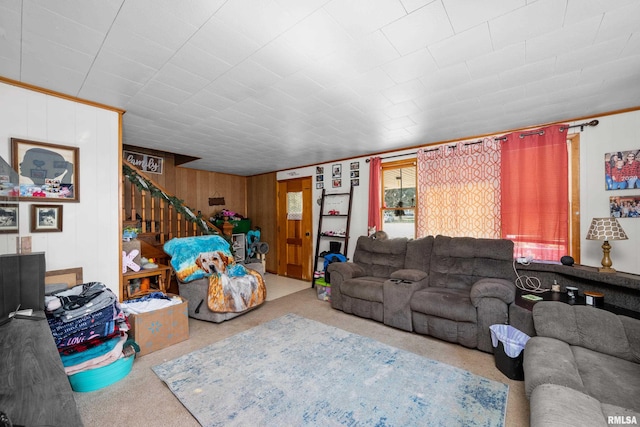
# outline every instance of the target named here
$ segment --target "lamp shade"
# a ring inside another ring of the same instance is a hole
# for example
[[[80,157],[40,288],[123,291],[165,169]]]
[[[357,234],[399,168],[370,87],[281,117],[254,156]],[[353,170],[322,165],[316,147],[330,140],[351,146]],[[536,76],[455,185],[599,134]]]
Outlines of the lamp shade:
[[[593,218],[587,234],[586,239],[591,240],[603,240],[607,241],[614,240],[627,240],[628,238],[625,232],[620,225],[616,218],[610,217],[604,218]]]

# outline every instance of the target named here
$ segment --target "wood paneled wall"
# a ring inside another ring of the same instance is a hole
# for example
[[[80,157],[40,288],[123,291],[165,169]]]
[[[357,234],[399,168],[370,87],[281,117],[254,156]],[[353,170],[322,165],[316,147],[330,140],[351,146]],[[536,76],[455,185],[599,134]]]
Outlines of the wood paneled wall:
[[[247,195],[248,215],[252,220],[252,225],[261,227],[261,240],[269,244],[269,252],[266,256],[266,270],[271,273],[277,274],[278,247],[277,242],[277,177],[275,172],[253,176],[247,178],[248,196]]]
[[[164,157],[164,167],[163,174],[157,174],[149,173],[148,175],[169,192],[180,199],[196,213],[200,210],[207,219],[214,214],[223,209],[227,209],[237,212],[245,217],[249,217],[247,211],[247,177],[192,169],[175,165],[175,160],[173,154],[124,145],[124,150]],[[208,206],[208,199],[212,197],[224,197],[226,205]]]
[[[266,270],[273,273],[277,273],[277,195],[276,191],[277,183],[277,177],[275,172],[248,177],[191,169],[175,165],[175,159],[173,154],[124,145],[123,149],[130,151],[164,157],[164,170],[162,175],[156,174],[149,174],[156,182],[175,196],[181,199],[191,208],[201,212],[207,218],[224,208],[235,211],[250,219],[253,227],[258,226],[261,230],[261,240],[269,244],[269,252],[266,256]],[[208,199],[213,197],[224,197],[226,205],[222,206],[208,206]],[[125,197],[126,204],[129,198]],[[129,207],[125,206],[127,212]]]

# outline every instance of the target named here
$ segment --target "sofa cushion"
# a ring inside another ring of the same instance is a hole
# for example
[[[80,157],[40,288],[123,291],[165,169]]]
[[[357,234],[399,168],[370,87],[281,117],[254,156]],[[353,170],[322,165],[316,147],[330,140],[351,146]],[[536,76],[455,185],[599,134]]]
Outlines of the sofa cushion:
[[[640,400],[638,396],[640,389],[640,364],[635,363],[612,356],[573,345],[572,349],[586,392],[601,402],[624,407],[640,413]]]
[[[429,287],[442,287],[458,289],[470,289],[473,284],[482,278],[490,277],[511,280],[515,280],[515,274],[512,268],[513,254],[513,242],[505,239],[482,239],[467,237],[451,237],[438,235],[435,239],[430,262],[430,274]]]
[[[553,338],[537,336],[529,339],[525,345],[523,365],[525,376],[525,392],[528,397],[538,387],[542,384],[551,383],[560,385],[574,389],[578,391],[586,393],[587,390],[582,381],[577,363],[570,345],[562,341]]]
[[[357,242],[356,249],[354,253],[353,262],[361,266],[364,270],[366,276],[388,278],[393,271],[404,268],[408,238],[397,238],[385,240],[374,239],[364,236],[360,236]]]
[[[431,256],[433,248],[433,244],[435,240],[435,236],[427,236],[417,239],[408,241],[407,246],[404,267],[406,269],[420,270],[425,272],[429,272],[430,266]]]
[[[387,280],[384,278],[365,276],[366,277],[353,278],[342,283],[341,288],[342,294],[351,297],[369,301],[382,303],[384,301],[383,294],[383,283]]]
[[[625,324],[629,325],[630,333],[639,332],[631,326],[640,323],[637,319],[626,318],[625,323],[614,313],[588,306],[574,306],[560,302],[545,301],[535,304],[533,310],[533,320],[537,335],[555,338],[572,345],[584,347],[595,351],[635,362],[639,362],[637,355],[633,352],[625,331]]]
[[[415,292],[411,300],[410,306],[412,311],[416,311],[425,314],[452,320],[459,322],[467,322],[476,323],[477,319],[477,313],[476,309],[471,302],[468,291],[457,289],[435,288],[426,288]]]

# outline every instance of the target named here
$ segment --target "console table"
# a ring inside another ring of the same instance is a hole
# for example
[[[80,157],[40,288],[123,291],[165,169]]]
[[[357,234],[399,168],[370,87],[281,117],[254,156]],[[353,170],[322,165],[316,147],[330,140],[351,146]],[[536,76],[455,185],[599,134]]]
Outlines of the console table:
[[[525,275],[539,278],[544,288],[550,288],[555,279],[560,286],[562,291],[566,291],[566,286],[575,286],[581,295],[586,291],[597,291],[605,294],[605,303],[636,312],[640,312],[640,275],[622,272],[608,273],[600,273],[596,267],[580,265],[568,266],[557,264],[549,264],[533,262],[527,265],[515,264],[519,275]]]
[[[41,316],[43,320],[15,318],[0,327],[0,394],[0,408],[9,418],[14,425],[33,426],[83,426],[68,378],[65,372],[50,329],[43,312],[37,312],[33,315]]]
[[[584,291],[596,291],[604,294],[605,310],[631,317],[640,318],[640,275],[622,272],[610,273],[599,273],[598,268],[581,265],[568,266],[556,264],[537,263],[533,262],[527,265],[515,264],[519,275],[539,278],[543,288],[550,288],[555,280],[561,287],[561,292],[546,292],[540,295],[544,300],[559,301],[569,303],[584,304]],[[536,302],[522,299],[521,295],[529,292],[517,290],[515,303],[511,304],[509,310],[509,323],[516,328],[531,336],[535,335],[531,309]],[[566,286],[572,286],[578,288],[579,296],[573,301],[568,300],[566,292]]]

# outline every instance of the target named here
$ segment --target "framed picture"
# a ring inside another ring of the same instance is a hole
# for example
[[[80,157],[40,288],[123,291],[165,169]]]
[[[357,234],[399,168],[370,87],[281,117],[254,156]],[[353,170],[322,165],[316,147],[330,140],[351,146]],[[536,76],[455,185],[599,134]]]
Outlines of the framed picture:
[[[605,190],[631,189],[640,188],[640,163],[637,158],[640,154],[640,149],[611,152],[605,154]]]
[[[62,232],[62,225],[63,205],[35,205],[31,205],[31,232]]]
[[[610,197],[610,216],[617,218],[640,218],[640,194],[633,195],[617,196]]]
[[[332,167],[332,178],[341,178],[341,174],[342,166],[341,164],[334,164]]]
[[[19,193],[20,200],[58,201],[79,202],[79,179],[78,175],[79,167],[79,148],[66,146],[12,138],[12,166],[19,174]]]
[[[19,229],[19,204],[0,204],[0,233],[18,233]]]

